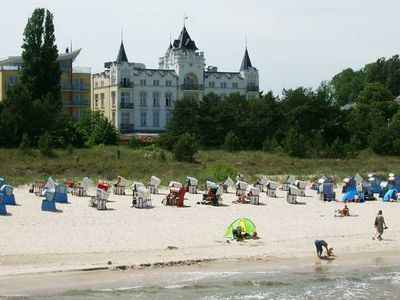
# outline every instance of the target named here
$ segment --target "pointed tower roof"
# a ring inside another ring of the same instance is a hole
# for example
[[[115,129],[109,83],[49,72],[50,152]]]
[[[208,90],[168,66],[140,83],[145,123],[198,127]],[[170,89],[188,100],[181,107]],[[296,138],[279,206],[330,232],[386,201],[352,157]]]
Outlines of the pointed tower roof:
[[[185,25],[182,30],[178,39],[174,40],[173,47],[175,49],[183,49],[194,50],[198,50],[195,43],[190,37],[190,36],[187,31]]]
[[[241,70],[246,70],[252,68],[253,68],[248,52],[247,47],[246,47],[244,55],[240,69]]]
[[[128,62],[128,60],[124,47],[123,41],[121,41],[121,43],[118,54],[116,60],[117,63],[126,62]]]

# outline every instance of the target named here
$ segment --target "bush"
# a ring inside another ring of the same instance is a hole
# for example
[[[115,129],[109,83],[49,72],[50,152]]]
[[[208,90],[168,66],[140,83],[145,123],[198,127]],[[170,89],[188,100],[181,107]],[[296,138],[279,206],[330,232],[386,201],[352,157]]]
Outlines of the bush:
[[[226,151],[232,152],[240,150],[240,143],[239,139],[236,135],[236,134],[231,131],[226,134],[224,142],[223,147]]]
[[[52,147],[52,138],[46,131],[39,139],[39,140],[38,144],[40,152],[43,156],[49,157],[53,157],[54,155],[54,153]]]
[[[197,141],[194,137],[187,133],[186,133],[182,135],[181,135],[178,140],[176,144],[174,145],[172,153],[175,160],[179,161],[188,162],[192,162],[194,161],[194,157],[198,150],[198,145]]]
[[[268,137],[263,141],[262,148],[263,151],[273,153],[277,149],[279,145],[276,138],[268,138]]]
[[[290,129],[285,138],[283,141],[283,144],[285,152],[291,156],[298,157],[304,157],[306,153],[308,145],[306,139],[303,134],[294,128]]]
[[[222,161],[217,162],[210,165],[202,171],[201,177],[219,182],[226,179],[229,175],[233,179],[236,173],[237,175],[237,173],[234,167],[227,163]]]
[[[28,137],[27,134],[23,134],[22,140],[19,146],[19,148],[23,155],[26,155],[30,153],[30,142]]]
[[[69,156],[73,154],[74,152],[74,148],[71,143],[69,143],[66,148],[66,152],[68,156],[69,154]]]
[[[134,137],[132,137],[128,142],[128,147],[132,149],[134,149],[139,148],[143,146],[142,142],[138,139]]]
[[[166,155],[164,150],[161,150],[159,154],[159,159],[161,162],[165,162],[166,160]]]

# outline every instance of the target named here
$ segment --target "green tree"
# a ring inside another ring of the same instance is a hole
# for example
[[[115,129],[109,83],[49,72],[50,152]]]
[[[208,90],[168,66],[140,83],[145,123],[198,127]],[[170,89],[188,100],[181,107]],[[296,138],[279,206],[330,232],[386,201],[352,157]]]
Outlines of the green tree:
[[[2,129],[13,135],[13,138],[7,138],[6,145],[13,145],[18,144],[24,133],[28,135],[32,142],[36,144],[40,136],[46,131],[50,135],[59,128],[64,126],[62,112],[62,104],[59,84],[60,80],[60,68],[57,60],[58,52],[55,42],[53,16],[49,11],[42,8],[39,8],[34,11],[25,28],[22,49],[22,60],[19,80],[15,86],[8,91],[1,114],[0,120]]]
[[[375,83],[367,83],[363,91],[358,95],[357,102],[367,104],[372,104],[376,102],[385,102],[393,100],[393,97],[390,92],[383,84],[378,82],[373,82]]]
[[[233,131],[231,131],[226,134],[224,142],[223,147],[226,151],[232,152],[240,150],[240,143],[239,139]]]
[[[172,151],[173,157],[176,161],[190,162],[194,161],[194,157],[198,150],[198,144],[196,138],[194,137],[188,133],[183,133],[179,138],[174,146]]]
[[[333,97],[335,102],[338,106],[342,106],[350,102],[354,102],[357,98],[359,93],[364,89],[365,81],[365,76],[363,71],[354,71],[352,68],[348,68],[335,75],[330,82],[333,88]]]
[[[118,131],[112,123],[98,111],[85,111],[76,125],[78,131],[84,138],[87,144],[92,145],[97,145],[101,144],[108,145],[115,145],[118,143],[119,137]]]
[[[283,146],[286,153],[291,156],[300,157],[304,157],[308,148],[307,140],[306,139],[303,134],[298,131],[295,127],[292,127],[287,134],[287,135],[283,141]]]

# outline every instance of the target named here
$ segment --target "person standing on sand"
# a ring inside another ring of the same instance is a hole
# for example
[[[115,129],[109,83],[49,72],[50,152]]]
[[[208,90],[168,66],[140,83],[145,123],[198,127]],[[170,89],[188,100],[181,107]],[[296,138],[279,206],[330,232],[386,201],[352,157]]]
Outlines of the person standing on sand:
[[[384,218],[382,214],[382,210],[379,210],[379,211],[375,219],[374,225],[376,229],[376,232],[372,238],[374,240],[376,236],[378,240],[382,240],[382,236],[384,229],[386,229],[388,228],[385,223]]]

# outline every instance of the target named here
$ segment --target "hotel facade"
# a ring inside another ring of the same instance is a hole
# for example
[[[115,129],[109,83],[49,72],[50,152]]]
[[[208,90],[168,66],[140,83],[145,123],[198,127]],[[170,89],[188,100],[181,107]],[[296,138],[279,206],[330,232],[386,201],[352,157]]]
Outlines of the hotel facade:
[[[90,109],[91,73],[91,69],[87,67],[77,67],[73,66],[73,63],[82,50],[69,51],[67,48],[66,52],[58,55],[58,60],[60,64],[61,75],[60,84],[63,107],[64,112],[76,119],[79,119],[81,114],[85,110]],[[22,61],[22,56],[11,56],[0,60],[0,101],[5,99],[7,91],[12,85],[16,84],[19,77],[19,72]]]
[[[191,97],[200,101],[205,94],[214,93],[223,98],[232,93],[238,93],[249,98],[257,98],[259,94],[259,78],[258,71],[252,64],[246,47],[239,72],[220,72],[217,67],[211,66],[206,67],[204,52],[200,52],[184,26],[178,38],[170,44],[164,56],[159,59],[159,69],[149,69],[143,64],[129,61],[122,41],[115,61],[105,63],[105,71],[92,75],[91,109],[102,112],[116,127],[123,134],[145,134],[158,133],[164,131],[172,110],[175,101],[184,97]]]

